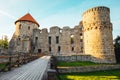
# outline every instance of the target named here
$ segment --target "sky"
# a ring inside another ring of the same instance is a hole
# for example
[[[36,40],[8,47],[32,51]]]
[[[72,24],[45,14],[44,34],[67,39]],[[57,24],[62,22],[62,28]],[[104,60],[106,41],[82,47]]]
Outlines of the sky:
[[[15,31],[15,21],[29,12],[36,20],[40,25],[40,29],[44,28],[48,28],[48,29],[53,26],[59,26],[61,28],[65,26],[68,26],[72,28],[76,25],[78,25],[81,20],[82,20],[82,16],[83,12],[84,12],[89,9],[98,6],[105,6],[110,8],[110,13],[111,21],[113,24],[113,38],[116,38],[117,35],[120,35],[120,0],[0,0],[0,38],[2,38],[2,36],[7,35],[9,39],[10,40],[12,36]]]

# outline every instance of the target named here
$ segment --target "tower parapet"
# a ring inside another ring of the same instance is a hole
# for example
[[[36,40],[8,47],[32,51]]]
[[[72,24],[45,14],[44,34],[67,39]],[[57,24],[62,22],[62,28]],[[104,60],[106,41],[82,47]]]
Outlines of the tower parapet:
[[[96,11],[106,11],[110,13],[110,9],[108,7],[102,6],[99,6],[89,9],[82,14],[82,16],[88,13]]]

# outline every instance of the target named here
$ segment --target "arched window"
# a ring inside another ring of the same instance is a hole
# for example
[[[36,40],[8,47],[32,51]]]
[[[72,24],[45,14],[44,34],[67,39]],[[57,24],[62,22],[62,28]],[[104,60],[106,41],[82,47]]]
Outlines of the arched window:
[[[62,47],[58,46],[58,52],[60,52],[61,48]]]

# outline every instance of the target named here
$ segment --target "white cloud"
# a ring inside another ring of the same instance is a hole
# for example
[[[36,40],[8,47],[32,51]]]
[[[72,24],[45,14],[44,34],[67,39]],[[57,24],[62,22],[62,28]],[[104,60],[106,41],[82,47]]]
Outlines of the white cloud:
[[[16,18],[12,15],[4,11],[0,10],[0,14],[5,16],[11,19],[15,19]]]

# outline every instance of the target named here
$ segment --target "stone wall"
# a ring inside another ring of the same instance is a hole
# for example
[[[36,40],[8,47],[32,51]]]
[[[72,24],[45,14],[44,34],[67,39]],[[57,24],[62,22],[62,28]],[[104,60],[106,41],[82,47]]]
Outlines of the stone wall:
[[[74,29],[73,34],[74,38],[73,36],[74,40],[74,47],[73,45],[74,49],[74,53],[75,51],[78,55],[78,53],[83,53],[83,38],[82,25],[77,25],[79,26],[75,26]]]
[[[54,26],[50,28],[50,32],[48,33],[49,35],[48,34],[49,40],[48,38],[49,43],[48,41],[49,45],[49,50],[50,54],[55,54],[59,53],[58,47],[62,47],[60,45],[61,37],[60,28],[58,26]]]
[[[49,45],[48,45],[48,32],[46,28],[42,29],[41,36],[42,37],[42,41],[41,44],[42,44],[41,48],[39,48],[39,50],[38,50],[40,53],[42,52],[46,52],[47,53],[49,51]],[[38,42],[40,42],[39,39]],[[41,51],[39,51],[41,49]],[[41,48],[42,48],[42,49]]]
[[[4,49],[0,47],[0,55],[4,55],[8,54],[8,49]]]
[[[79,55],[55,55],[56,59],[59,61],[71,61],[69,62],[74,61],[91,61],[91,56],[89,55],[82,54],[84,55],[81,54]]]
[[[80,25],[76,26],[73,28],[71,28],[67,26],[66,26],[62,28],[61,28],[57,26],[55,26],[51,27],[49,32],[48,33],[47,29],[43,29],[39,32],[38,30],[40,29],[34,29],[33,36],[33,42],[35,49],[41,49],[41,52],[47,52],[49,54],[66,54],[71,53],[69,54],[74,53],[83,53],[83,40],[82,35],[83,37],[82,33],[83,35],[82,30],[82,26]],[[35,37],[38,37],[38,41],[35,46],[35,44]],[[73,34],[73,43],[71,43],[71,37]],[[40,46],[38,48],[38,45],[42,45]]]
[[[42,45],[43,45],[42,41],[42,37],[39,36],[43,36],[39,33],[42,32],[38,29],[34,29],[33,31],[32,42],[32,50],[34,53],[38,53],[38,49],[42,49]]]
[[[5,63],[9,62],[9,56],[1,55],[0,56],[0,63]],[[11,60],[12,62],[16,62],[18,59],[18,57],[12,57]],[[21,57],[20,56],[20,58],[21,58]]]
[[[73,67],[58,67],[58,71],[61,73],[67,73],[80,72],[86,72],[99,71],[109,70],[116,69],[120,69],[120,65],[99,65],[95,66],[87,66]]]
[[[30,44],[34,41],[31,41],[33,36],[33,32],[35,32],[32,30],[37,29],[38,29],[39,26],[38,25],[34,23],[29,21],[26,21],[22,20],[24,21],[19,21],[15,22],[16,28],[16,29],[10,42],[10,45],[9,50],[12,49],[14,50],[10,52],[15,52],[13,53],[18,52],[22,52],[26,53],[31,52],[32,48],[32,44]],[[12,45],[13,44],[15,45]]]
[[[68,27],[63,27],[62,33],[61,36],[61,52],[62,54],[71,53],[72,49],[71,51],[72,48],[71,47],[71,29]]]
[[[32,22],[28,21],[18,21],[17,23],[16,21],[16,26],[15,35],[17,36],[26,35],[30,35],[28,36],[33,35],[33,29],[38,29],[38,25]]]
[[[114,63],[112,61],[113,59],[111,58],[115,56],[113,55],[99,55],[103,57],[95,57],[89,54],[79,54],[73,53],[75,54],[63,54],[65,55],[62,54],[54,55],[58,61],[71,61],[69,62],[74,61],[89,61],[97,63],[111,63],[109,64]]]

